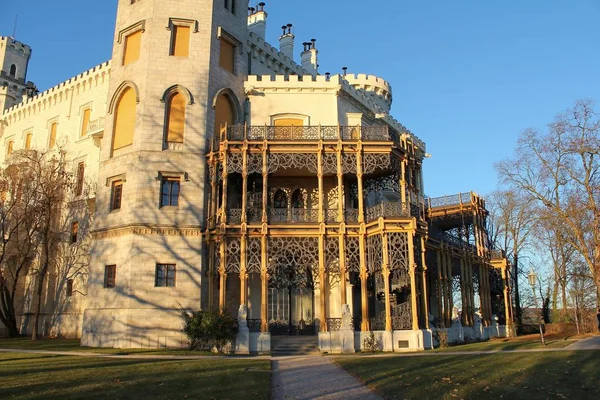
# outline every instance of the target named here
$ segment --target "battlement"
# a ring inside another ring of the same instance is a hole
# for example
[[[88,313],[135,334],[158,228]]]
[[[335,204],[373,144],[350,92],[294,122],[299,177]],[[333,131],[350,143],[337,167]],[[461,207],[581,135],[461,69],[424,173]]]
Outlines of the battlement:
[[[306,75],[302,76],[294,75],[248,75],[246,85],[247,89],[252,88],[264,88],[289,89],[293,88],[304,89],[315,89],[342,88],[344,92],[374,112],[377,118],[382,120],[406,139],[408,139],[425,153],[426,151],[425,143],[394,118],[385,110],[370,96],[364,91],[356,87],[347,80],[348,76],[336,75],[331,76],[323,75]]]
[[[310,72],[306,70],[296,63],[295,61],[284,54],[267,42],[264,39],[252,32],[249,32],[249,38],[248,42],[250,48],[255,47],[267,55],[291,70],[295,73],[299,75],[310,75]]]
[[[349,74],[344,77],[348,82],[356,88],[365,92],[374,98],[374,99],[385,112],[390,112],[392,101],[392,89],[390,84],[383,79],[373,75],[361,74]]]
[[[24,56],[29,57],[31,54],[31,47],[14,39],[11,37],[4,36],[0,36],[0,48],[5,47],[15,52],[22,52]]]
[[[107,79],[110,72],[110,61],[107,61],[84,72],[45,91],[41,92],[35,96],[24,101],[4,111],[2,116],[10,123],[21,118],[22,111],[27,110],[27,115],[31,115],[36,113],[40,108],[43,103],[45,108],[47,101],[51,105],[62,101],[67,98],[65,91],[78,87],[82,90],[86,90],[92,86],[94,80],[101,79]]]

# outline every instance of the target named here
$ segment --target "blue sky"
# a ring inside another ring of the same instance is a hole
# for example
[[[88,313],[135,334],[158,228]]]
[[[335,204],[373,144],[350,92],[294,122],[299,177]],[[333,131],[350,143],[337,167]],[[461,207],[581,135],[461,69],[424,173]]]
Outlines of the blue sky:
[[[267,40],[276,45],[282,24],[294,23],[297,53],[303,42],[315,37],[320,51],[321,72],[339,73],[344,65],[353,73],[368,73],[383,77],[394,86],[393,115],[426,142],[432,158],[425,161],[426,194],[433,196],[473,190],[484,195],[495,189],[497,177],[492,164],[511,155],[519,132],[528,127],[543,128],[558,113],[571,106],[576,99],[589,98],[600,101],[600,1],[594,0],[425,0],[373,2],[354,0],[270,0],[265,7],[269,14]],[[110,58],[117,0],[20,0],[6,2],[0,15],[0,35],[12,35],[15,14],[19,15],[16,39],[31,45],[34,51],[28,77],[44,90]]]

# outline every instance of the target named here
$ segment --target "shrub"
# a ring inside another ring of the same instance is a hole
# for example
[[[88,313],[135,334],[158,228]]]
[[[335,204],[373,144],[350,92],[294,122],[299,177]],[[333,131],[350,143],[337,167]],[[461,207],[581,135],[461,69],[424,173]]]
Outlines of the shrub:
[[[237,321],[235,318],[226,312],[215,309],[204,311],[194,311],[190,312],[180,308],[180,315],[183,321],[183,325],[182,330],[190,341],[190,349],[194,350],[199,349],[215,349],[220,352],[229,343],[234,341],[238,330]]]
[[[364,338],[363,345],[365,351],[370,352],[375,352],[382,351],[383,346],[382,345],[381,340],[375,337],[374,331],[370,331],[366,337]]]
[[[437,343],[438,347],[441,348],[446,348],[449,346],[448,339],[448,335],[446,330],[438,329],[437,329],[433,331],[433,338],[435,343]]]

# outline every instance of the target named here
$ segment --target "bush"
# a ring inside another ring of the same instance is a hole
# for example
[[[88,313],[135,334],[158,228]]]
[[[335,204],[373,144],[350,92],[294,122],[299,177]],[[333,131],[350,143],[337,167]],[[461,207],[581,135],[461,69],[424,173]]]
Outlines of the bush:
[[[189,312],[181,308],[180,315],[183,321],[183,325],[182,330],[190,341],[190,349],[194,350],[203,349],[215,349],[220,352],[229,343],[234,341],[238,330],[237,321],[235,318],[226,312],[216,309],[204,311],[195,311]]]
[[[434,343],[438,345],[439,348],[445,348],[449,347],[448,339],[448,335],[446,330],[437,330],[437,329],[433,331],[433,335]]]
[[[381,339],[375,337],[375,336],[374,332],[370,331],[366,337],[364,338],[363,345],[364,350],[368,352],[375,352],[382,351],[383,347],[383,344],[381,343]]]

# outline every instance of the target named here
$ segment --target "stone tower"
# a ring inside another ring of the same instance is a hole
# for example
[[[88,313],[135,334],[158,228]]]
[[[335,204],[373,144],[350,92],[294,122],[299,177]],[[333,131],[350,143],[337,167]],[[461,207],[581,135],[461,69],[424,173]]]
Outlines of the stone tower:
[[[37,92],[33,83],[26,81],[28,65],[31,55],[31,49],[29,46],[17,41],[10,37],[0,37],[0,113],[5,110],[21,102],[24,97],[35,95]]]
[[[207,306],[206,252],[202,237],[208,193],[205,153],[211,138],[222,123],[244,123],[245,96],[243,86],[247,73],[247,57],[243,57],[247,36],[247,0],[119,0],[117,14],[105,129],[102,141],[89,280],[88,301],[83,322],[82,345],[94,346],[137,347],[179,346],[183,344],[177,308],[199,309]]]

